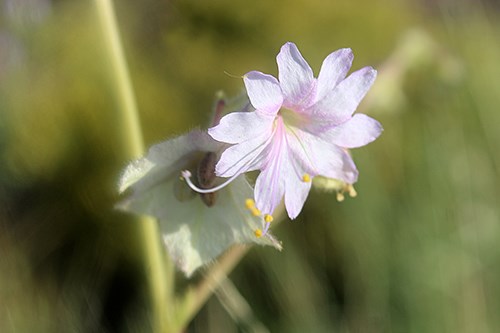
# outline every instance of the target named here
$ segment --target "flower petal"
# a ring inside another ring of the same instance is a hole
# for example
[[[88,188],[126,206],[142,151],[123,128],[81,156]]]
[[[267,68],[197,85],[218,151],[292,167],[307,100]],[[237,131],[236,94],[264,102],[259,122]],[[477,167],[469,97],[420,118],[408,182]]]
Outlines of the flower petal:
[[[214,139],[223,142],[233,144],[242,142],[256,137],[266,132],[270,132],[274,118],[274,116],[263,113],[259,111],[252,112],[237,112],[229,113],[221,119],[219,125],[208,129],[209,135]]]
[[[264,156],[263,152],[266,148],[269,137],[273,132],[264,133],[253,139],[245,141],[230,147],[223,152],[216,166],[216,175],[220,177],[230,177],[234,175],[258,169],[260,169],[264,162]]]
[[[287,162],[287,156],[288,152],[285,146],[284,126],[282,121],[277,121],[276,130],[271,143],[266,150],[267,160],[261,172],[257,178],[255,186],[255,199],[257,208],[264,214],[272,214],[282,199],[285,191],[285,181],[291,177],[290,170],[290,166]]]
[[[336,124],[340,124],[348,120],[355,110],[362,99],[366,94],[376,78],[377,71],[370,67],[366,67],[353,73],[338,84],[334,90],[329,93],[310,108],[307,112],[317,119],[323,118],[324,121],[332,122]]]
[[[349,184],[353,184],[357,181],[359,173],[353,160],[351,156],[347,150],[342,150],[342,169],[339,175],[332,174],[330,177],[327,174],[327,177],[337,179],[341,180]]]
[[[278,112],[282,105],[283,101],[283,97],[280,85],[275,77],[256,71],[251,71],[244,76],[244,83],[246,87],[247,93],[251,103],[254,108],[263,112],[274,115]]]
[[[316,95],[315,100],[318,101],[325,97],[328,93],[334,89],[340,81],[341,81],[345,78],[352,64],[353,56],[352,50],[348,48],[344,48],[336,51],[327,56],[323,62],[318,78]]]
[[[289,108],[294,108],[308,104],[309,98],[315,85],[315,81],[312,70],[306,61],[303,57],[294,43],[288,42],[282,46],[280,52],[277,57],[277,61],[279,73],[279,82],[285,98],[284,105]]]
[[[286,180],[285,185],[285,205],[288,215],[290,219],[295,219],[301,211],[306,200],[312,184],[312,181],[303,181],[302,178],[305,173],[302,169],[295,165],[295,174]]]
[[[321,134],[321,137],[327,141],[332,142],[341,147],[348,148],[355,148],[363,146],[375,140],[381,133],[383,129],[380,123],[374,119],[363,114],[355,114],[350,120]]]
[[[328,142],[308,132],[293,128],[293,134],[287,137],[289,148],[293,157],[301,166],[304,170],[312,176],[320,175],[331,178],[339,179],[351,184],[355,182],[358,174],[355,166],[349,155],[345,150],[330,142]]]
[[[262,170],[257,178],[254,191],[254,194],[256,205],[263,214],[272,214],[281,201],[285,192],[285,177],[281,169],[282,161],[279,159],[274,159],[266,169]]]

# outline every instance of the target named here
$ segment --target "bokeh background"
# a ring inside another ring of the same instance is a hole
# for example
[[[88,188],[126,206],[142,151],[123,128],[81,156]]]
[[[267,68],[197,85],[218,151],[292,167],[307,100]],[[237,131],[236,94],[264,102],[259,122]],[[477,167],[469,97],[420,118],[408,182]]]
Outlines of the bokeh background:
[[[313,190],[299,219],[282,223],[274,232],[285,244],[281,253],[269,248],[253,248],[229,277],[250,309],[245,317],[236,317],[218,297],[211,298],[185,331],[190,332],[500,332],[500,63],[500,6],[494,1],[301,0],[279,1],[115,0],[117,16],[139,108],[145,143],[149,145],[209,122],[215,92],[222,89],[230,96],[242,92],[242,81],[234,77],[255,69],[276,75],[275,57],[284,41],[294,41],[317,74],[324,56],[341,47],[351,47],[355,53],[354,70],[370,64],[379,70],[379,77],[360,109],[380,121],[386,130],[375,143],[352,152],[360,172],[357,198],[338,203],[333,194]],[[109,65],[93,1],[30,0],[0,0],[0,332],[151,332],[150,302],[145,295],[148,285],[136,219],[114,211],[117,179],[128,160],[121,130],[120,112],[107,71]]]

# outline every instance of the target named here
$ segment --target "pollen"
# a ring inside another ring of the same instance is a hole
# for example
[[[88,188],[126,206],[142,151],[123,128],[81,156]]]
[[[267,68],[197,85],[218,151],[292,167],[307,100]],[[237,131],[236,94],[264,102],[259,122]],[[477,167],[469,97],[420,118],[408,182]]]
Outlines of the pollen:
[[[357,196],[357,192],[354,188],[352,184],[348,184],[350,185],[347,185],[347,190],[349,194],[350,197],[355,198]]]
[[[252,199],[249,198],[245,200],[245,205],[247,209],[252,210],[255,206],[255,201]]]
[[[261,237],[263,233],[261,229],[256,229],[254,232],[255,236],[258,238],[260,238]]]
[[[274,220],[273,216],[269,214],[265,214],[264,217],[265,222],[268,223],[272,222]]]
[[[261,214],[260,210],[255,207],[251,208],[250,209],[250,210],[252,214],[253,215],[257,217],[262,215]]]
[[[311,178],[309,174],[305,173],[302,177],[302,181],[307,183],[311,181]]]

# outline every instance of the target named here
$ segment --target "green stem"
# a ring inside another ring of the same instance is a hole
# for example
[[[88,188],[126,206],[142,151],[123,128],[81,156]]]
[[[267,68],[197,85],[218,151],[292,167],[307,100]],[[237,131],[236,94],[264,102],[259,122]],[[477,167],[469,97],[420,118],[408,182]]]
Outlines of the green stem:
[[[106,45],[111,66],[111,76],[116,89],[115,93],[119,104],[119,114],[123,136],[123,142],[127,150],[127,158],[132,159],[141,156],[144,152],[143,139],[135,96],[118,30],[113,4],[111,0],[95,0],[97,11],[101,25],[104,39]],[[172,264],[164,254],[157,223],[151,218],[144,217],[139,219],[139,231],[143,246],[143,256],[147,274],[149,291],[153,308],[152,318],[155,332],[170,332],[169,326],[173,319],[169,316],[171,300],[173,293],[173,269]]]
[[[119,34],[112,1],[110,0],[95,0],[99,17],[103,31],[105,42],[108,48],[113,78],[120,107],[123,124],[123,129],[126,134],[126,142],[132,158],[138,158],[143,154],[144,148],[142,132],[138,112],[137,105],[124,53]]]
[[[182,299],[178,300],[176,308],[177,312],[175,318],[176,324],[173,326],[177,329],[174,331],[179,331],[184,328],[192,319],[212,294],[220,285],[225,280],[227,276],[249,250],[250,246],[239,244],[241,245],[235,245],[219,258],[207,271],[204,275],[202,280],[196,286],[190,286],[186,292],[182,295]]]

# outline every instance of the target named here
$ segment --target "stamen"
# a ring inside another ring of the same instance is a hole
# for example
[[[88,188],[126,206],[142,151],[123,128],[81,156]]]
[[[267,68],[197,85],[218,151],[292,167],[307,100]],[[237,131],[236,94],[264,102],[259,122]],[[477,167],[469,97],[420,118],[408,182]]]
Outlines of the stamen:
[[[262,237],[263,233],[261,229],[256,229],[254,232],[255,236],[258,238]]]
[[[344,201],[345,197],[343,193],[341,192],[337,192],[336,198],[338,202],[340,202]]]
[[[245,204],[246,208],[250,210],[255,207],[255,201],[252,199],[249,198],[245,200]]]
[[[352,184],[348,184],[347,186],[347,190],[349,194],[349,196],[353,198],[357,196],[357,192],[354,188]]]
[[[271,224],[270,222],[267,222],[265,226],[263,234],[266,235],[268,231]]]
[[[260,210],[255,207],[251,208],[250,210],[252,214],[253,215],[257,217],[261,216],[261,214]]]
[[[273,216],[269,214],[265,214],[264,217],[265,222],[268,223],[272,222],[273,220]]]
[[[311,181],[311,178],[309,174],[305,173],[302,177],[302,181],[307,183]]]
[[[226,186],[230,183],[241,174],[237,173],[231,177],[226,181],[220,185],[213,188],[207,189],[203,189],[198,187],[194,184],[192,182],[190,178],[192,175],[190,171],[188,170],[183,170],[181,173],[182,177],[186,182],[191,189],[199,193],[212,193],[218,191]]]

